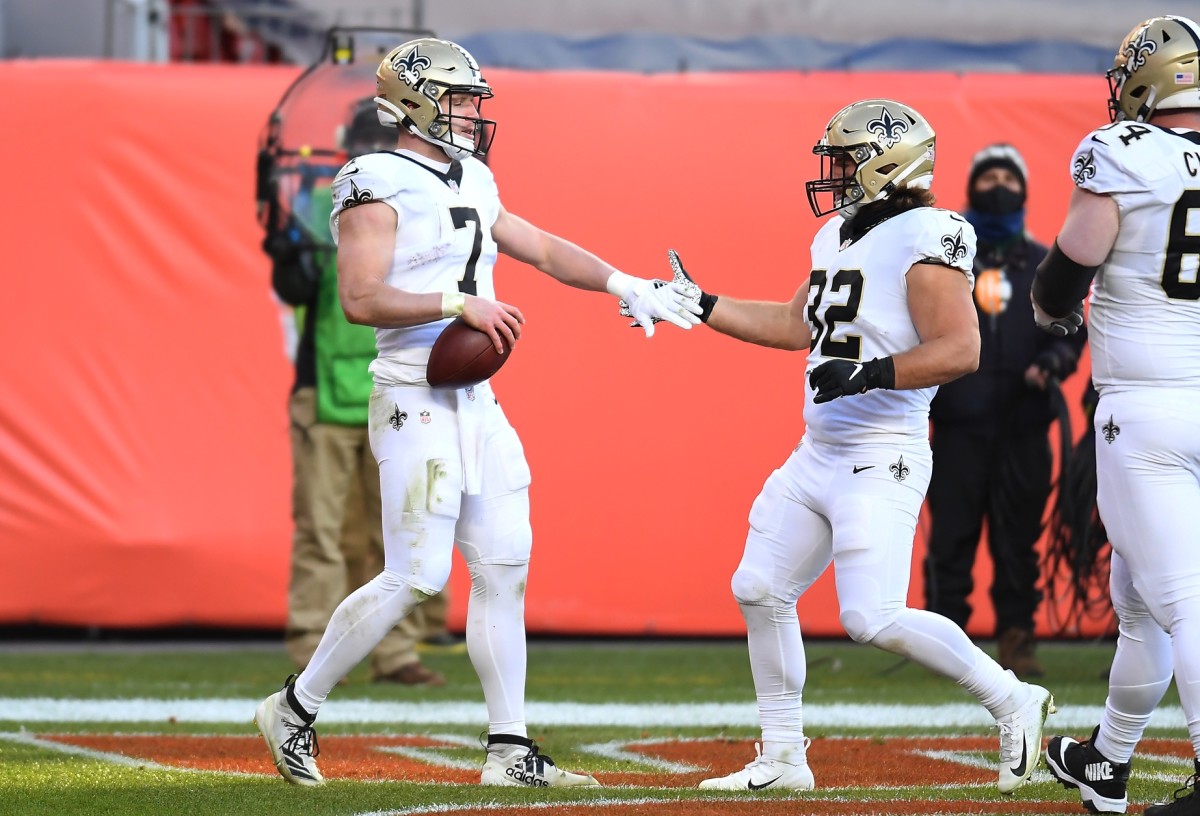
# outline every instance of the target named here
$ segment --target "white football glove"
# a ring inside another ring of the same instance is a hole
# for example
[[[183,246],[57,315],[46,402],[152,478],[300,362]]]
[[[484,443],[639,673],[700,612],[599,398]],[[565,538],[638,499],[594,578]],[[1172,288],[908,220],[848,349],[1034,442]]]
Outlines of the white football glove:
[[[678,256],[674,250],[669,250],[669,258],[674,277],[671,282],[681,288],[686,300],[691,303],[685,305],[687,311],[697,315],[702,314],[702,309],[700,305],[700,298],[703,293],[699,286],[690,278],[684,270]],[[624,317],[636,317],[629,306],[623,298],[619,303],[619,314]],[[654,287],[659,288],[668,286],[668,282],[656,278],[651,281]],[[643,324],[635,319],[630,327],[639,327]],[[654,317],[651,322],[659,322],[664,318]]]
[[[702,312],[697,299],[689,298],[687,289],[680,283],[636,278],[617,272],[609,279],[608,290],[620,298],[620,315],[633,318],[632,326],[642,327],[648,338],[654,334],[654,324],[661,321],[669,322],[683,329],[689,329],[700,322],[698,315]]]

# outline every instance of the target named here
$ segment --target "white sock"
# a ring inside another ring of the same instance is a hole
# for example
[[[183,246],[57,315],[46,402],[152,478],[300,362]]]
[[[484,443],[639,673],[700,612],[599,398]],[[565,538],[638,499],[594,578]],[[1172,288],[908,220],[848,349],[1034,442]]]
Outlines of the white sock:
[[[476,563],[468,565],[472,581],[467,617],[466,639],[469,656],[481,683],[489,715],[489,734],[503,734],[527,737],[524,703],[527,657],[524,618],[524,589],[528,574],[528,564],[509,565]]]
[[[429,596],[401,580],[398,576],[386,570],[345,598],[334,612],[313,657],[295,682],[294,692],[298,702],[314,717],[334,686],[372,651],[402,618]]]
[[[805,652],[795,607],[740,604],[740,608],[747,625],[747,641],[761,724],[764,745],[795,745],[803,742],[802,690],[806,679]]]

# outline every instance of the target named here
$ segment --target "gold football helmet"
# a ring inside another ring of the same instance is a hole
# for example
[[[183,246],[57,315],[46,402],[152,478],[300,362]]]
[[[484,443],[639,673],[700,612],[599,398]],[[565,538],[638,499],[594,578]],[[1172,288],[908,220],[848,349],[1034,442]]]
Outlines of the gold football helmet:
[[[431,38],[421,38],[404,43],[391,51],[382,61],[376,73],[377,87],[376,102],[380,123],[404,128],[415,135],[443,149],[451,159],[461,159],[468,155],[485,156],[494,136],[495,122],[481,117],[482,100],[493,96],[492,89],[482,75],[478,64],[468,52],[453,42]],[[475,116],[466,116],[454,111],[455,96],[471,96],[475,104]],[[469,128],[469,136],[459,130]]]
[[[811,209],[817,217],[836,211],[848,220],[862,204],[886,198],[894,189],[903,185],[928,188],[932,180],[936,135],[926,120],[911,107],[895,101],[883,99],[868,99],[848,105],[832,117],[813,152],[821,157],[821,179],[805,183]],[[823,207],[818,197],[824,194],[831,195],[831,205]]]
[[[1109,109],[1111,121],[1131,120],[1144,123],[1158,110],[1181,109],[1200,109],[1200,27],[1190,19],[1176,16],[1162,16],[1148,19],[1134,27],[1122,42],[1114,59],[1113,66],[1107,73],[1110,91]]]

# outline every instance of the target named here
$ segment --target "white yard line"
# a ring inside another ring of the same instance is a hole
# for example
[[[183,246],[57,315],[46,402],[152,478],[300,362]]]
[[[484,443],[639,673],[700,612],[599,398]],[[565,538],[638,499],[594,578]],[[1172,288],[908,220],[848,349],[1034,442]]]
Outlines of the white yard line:
[[[0,697],[0,722],[127,723],[179,722],[200,723],[250,723],[258,699],[65,699],[38,697]],[[529,702],[526,707],[527,721],[538,726],[705,727],[753,727],[758,725],[757,707],[752,703],[639,704],[554,702]],[[978,705],[962,703],[942,705],[805,704],[805,722],[813,728],[894,728],[987,727],[994,724],[984,709]],[[320,724],[477,725],[488,721],[483,702],[384,702],[360,700],[331,700],[320,711]],[[1102,706],[1065,706],[1047,722],[1051,732],[1091,729],[1100,718]],[[1177,705],[1156,709],[1150,727],[1179,730],[1185,727],[1184,713]]]

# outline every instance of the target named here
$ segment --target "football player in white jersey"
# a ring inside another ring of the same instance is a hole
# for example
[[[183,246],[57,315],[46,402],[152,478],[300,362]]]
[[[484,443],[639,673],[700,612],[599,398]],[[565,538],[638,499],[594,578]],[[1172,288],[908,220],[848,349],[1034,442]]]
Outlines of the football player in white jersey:
[[[666,320],[686,329],[697,323],[699,307],[676,285],[659,287],[616,270],[596,256],[505,211],[490,169],[482,162],[493,136],[494,122],[483,118],[479,106],[493,93],[472,56],[453,42],[425,38],[407,42],[386,55],[377,72],[377,104],[381,122],[399,128],[397,149],[355,158],[334,178],[331,229],[338,246],[339,294],[349,321],[376,327],[378,358],[371,366],[375,382],[368,419],[371,448],[380,468],[385,546],[384,572],[346,598],[335,611],[309,665],[259,706],[255,717],[281,774],[296,785],[321,785],[313,720],[327,696],[400,619],[446,584],[456,543],[473,580],[466,634],[469,655],[482,684],[490,722],[482,784],[539,787],[598,785],[592,776],[562,771],[528,738],[524,707],[526,668],[524,597],[532,541],[528,492],[530,474],[520,441],[486,383],[459,390],[429,388],[424,369],[437,334],[456,316],[489,335],[500,353],[519,338],[524,317],[516,306],[495,300],[493,265],[500,251],[571,286],[614,294],[628,304],[650,336],[654,320]]]
[[[1174,673],[1195,754],[1200,758],[1200,528],[1191,514],[1200,503],[1200,197],[1200,25],[1183,17],[1162,16],[1139,22],[1121,44],[1109,73],[1111,123],[1085,135],[1071,161],[1075,186],[1058,240],[1034,277],[1033,298],[1038,325],[1060,335],[1076,330],[1093,279],[1088,318],[1094,383],[1101,397],[1096,412],[1097,505],[1113,548],[1109,591],[1120,622],[1104,714],[1089,739],[1051,738],[1046,757],[1053,774],[1069,788],[1078,788],[1085,805],[1094,812],[1125,813],[1127,784],[1133,751]],[[1194,776],[1171,803],[1147,808],[1146,814],[1200,814]]]
[[[734,790],[813,789],[800,702],[807,672],[797,609],[798,598],[834,563],[841,622],[852,639],[901,655],[959,683],[988,709],[1000,726],[999,791],[1009,794],[1027,781],[1040,757],[1042,728],[1054,701],[1047,690],[1021,682],[978,648],[956,624],[938,614],[906,606],[915,526],[932,470],[927,415],[937,386],[977,368],[980,340],[972,293],[975,238],[972,226],[956,213],[933,207],[934,131],[910,106],[882,98],[851,103],[833,117],[813,152],[821,156],[822,177],[805,185],[814,214],[838,213],[820,228],[811,246],[811,273],[789,302],[747,301],[698,293],[703,321],[719,332],[762,346],[808,351],[804,438],[784,464],[769,477],[751,509],[744,553],[731,584],[747,626],[749,652],[762,729],[760,754],[742,770],[701,782],[700,788]]]

